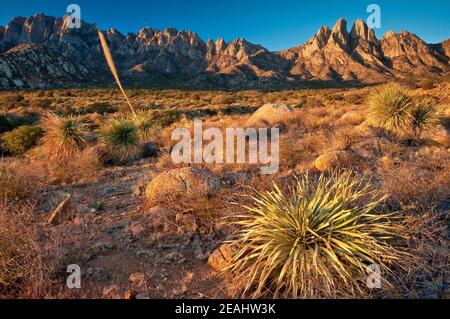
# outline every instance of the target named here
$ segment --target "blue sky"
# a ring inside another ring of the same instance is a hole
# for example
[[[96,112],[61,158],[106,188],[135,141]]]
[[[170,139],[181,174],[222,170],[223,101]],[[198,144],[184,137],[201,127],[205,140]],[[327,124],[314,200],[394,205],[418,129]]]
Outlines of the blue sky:
[[[332,26],[338,18],[345,17],[350,25],[358,18],[367,19],[366,7],[373,2],[381,6],[382,12],[382,28],[375,31],[380,38],[387,30],[400,31],[404,29],[415,33],[427,42],[437,43],[450,37],[450,0],[409,1],[403,0],[323,0],[319,1],[283,0],[272,1],[264,0],[229,0],[225,1],[203,0],[173,0],[169,1],[139,0],[110,1],[102,0],[44,0],[16,0],[3,2],[0,6],[0,25],[6,25],[13,16],[28,16],[43,12],[48,15],[63,16],[68,4],[75,3],[81,6],[82,19],[88,22],[95,22],[103,29],[114,27],[124,33],[135,32],[145,26],[161,29],[168,27],[174,27],[178,29],[196,31],[203,39],[223,37],[227,41],[237,38],[245,38],[251,42],[260,44],[271,50],[285,49],[304,43],[323,25]]]

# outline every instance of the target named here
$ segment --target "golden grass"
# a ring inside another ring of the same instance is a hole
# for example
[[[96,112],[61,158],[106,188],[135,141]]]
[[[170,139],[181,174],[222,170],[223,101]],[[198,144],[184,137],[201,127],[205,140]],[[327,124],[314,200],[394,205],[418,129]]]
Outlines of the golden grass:
[[[45,133],[42,142],[45,154],[49,160],[57,166],[63,164],[63,162],[70,160],[74,156],[82,151],[88,144],[87,139],[88,131],[78,117],[62,117],[50,112],[44,115],[42,122],[42,127]]]

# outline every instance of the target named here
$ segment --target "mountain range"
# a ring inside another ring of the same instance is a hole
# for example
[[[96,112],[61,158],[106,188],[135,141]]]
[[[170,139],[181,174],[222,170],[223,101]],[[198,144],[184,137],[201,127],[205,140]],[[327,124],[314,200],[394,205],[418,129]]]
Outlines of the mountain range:
[[[396,33],[389,30],[382,39],[377,39],[374,30],[360,19],[348,30],[347,22],[340,18],[332,28],[324,26],[306,43],[284,51],[272,52],[261,46],[239,38],[228,43],[222,39],[203,41],[195,32],[181,31],[171,28],[161,31],[146,27],[137,32],[125,35],[114,29],[103,31],[108,42],[118,70],[124,83],[131,86],[166,86],[233,89],[250,88],[295,87],[317,82],[333,83],[372,84],[398,79],[411,79],[438,78],[450,74],[450,39],[438,44],[427,44],[416,35],[407,31]],[[58,18],[40,14],[29,17],[15,17],[4,27],[0,26],[0,90],[12,89],[93,86],[108,86],[113,83],[99,43],[96,25],[83,22],[80,29],[68,28],[69,17]]]

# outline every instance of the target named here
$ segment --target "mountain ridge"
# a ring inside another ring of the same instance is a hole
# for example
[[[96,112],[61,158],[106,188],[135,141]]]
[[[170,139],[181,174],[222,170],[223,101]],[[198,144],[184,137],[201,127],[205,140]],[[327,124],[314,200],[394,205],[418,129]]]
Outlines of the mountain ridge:
[[[450,73],[450,39],[437,44],[427,44],[416,35],[407,31],[396,33],[389,31],[381,39],[377,39],[374,30],[359,18],[348,31],[346,19],[340,18],[332,28],[324,26],[307,42],[296,47],[280,51],[270,51],[262,46],[251,43],[242,38],[227,42],[222,39],[203,41],[196,32],[168,28],[162,31],[147,26],[135,33],[123,34],[113,28],[103,31],[107,40],[124,83],[128,85],[151,85],[165,82],[187,87],[216,88],[269,88],[275,86],[291,87],[309,82],[324,82],[370,84],[411,77],[440,77]],[[85,85],[104,86],[112,83],[98,40],[96,25],[83,22],[80,29],[68,29],[68,17],[59,18],[38,14],[31,17],[14,17],[5,28],[0,26],[0,89],[59,87],[81,86]],[[20,47],[32,43],[34,47]]]

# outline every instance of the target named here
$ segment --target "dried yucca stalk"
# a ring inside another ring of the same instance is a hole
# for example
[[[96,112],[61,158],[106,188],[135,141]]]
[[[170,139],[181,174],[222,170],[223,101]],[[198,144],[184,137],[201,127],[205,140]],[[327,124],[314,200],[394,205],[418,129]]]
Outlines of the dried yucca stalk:
[[[118,86],[126,100],[133,114],[136,115],[136,114],[132,105],[122,86],[117,70],[115,66],[114,61],[103,33],[99,30],[98,29],[98,33],[102,48],[108,65],[113,75]]]

